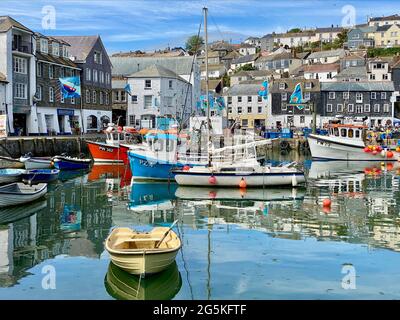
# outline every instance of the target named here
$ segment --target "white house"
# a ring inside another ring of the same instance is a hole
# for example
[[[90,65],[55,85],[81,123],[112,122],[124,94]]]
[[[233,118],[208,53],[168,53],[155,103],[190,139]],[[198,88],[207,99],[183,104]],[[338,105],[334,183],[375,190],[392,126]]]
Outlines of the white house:
[[[1,114],[5,114],[7,113],[6,102],[6,90],[8,81],[7,81],[5,77],[1,72],[0,75],[0,116]]]
[[[220,78],[224,76],[226,72],[226,67],[222,64],[219,64],[215,65],[208,65],[208,77],[211,79],[215,79]],[[201,69],[201,78],[203,81],[206,77],[206,66],[204,65],[202,65],[200,69]]]
[[[178,119],[178,122],[189,118],[190,114],[193,110],[193,105],[190,98],[192,95],[192,85],[187,81],[172,71],[159,65],[155,64],[143,70],[126,77],[133,93],[128,99],[127,124],[142,128],[157,128],[157,121],[159,117]]]
[[[317,79],[321,82],[329,82],[336,81],[335,77],[338,73],[341,65],[334,63],[331,64],[320,64],[304,65],[302,68],[303,75],[305,79]]]
[[[315,52],[310,54],[306,60],[308,64],[318,64],[316,63],[327,64],[334,63],[338,61],[346,56],[346,53],[344,49],[338,49],[334,50],[331,50]]]
[[[396,24],[400,25],[400,16],[397,14],[393,14],[395,15],[388,16],[376,17],[372,17],[368,19],[368,25],[371,26],[380,26]]]
[[[315,30],[317,41],[319,41],[327,43],[327,42],[330,43],[334,41],[338,36],[338,34],[342,32],[344,29],[341,27],[335,27],[331,26],[333,27],[323,28],[316,28]]]
[[[391,81],[392,79],[392,75],[390,71],[389,70],[389,62],[379,58],[372,58],[374,59],[370,59],[367,63],[367,77],[369,81]]]
[[[239,49],[239,53],[243,56],[256,54],[257,53],[257,49],[256,46],[244,43],[240,45]]]
[[[313,42],[318,41],[315,31],[311,30],[304,30],[304,31],[297,33],[288,33],[276,34],[272,34],[274,41],[275,44],[278,45],[286,46],[291,47],[289,48],[300,46],[309,43]]]

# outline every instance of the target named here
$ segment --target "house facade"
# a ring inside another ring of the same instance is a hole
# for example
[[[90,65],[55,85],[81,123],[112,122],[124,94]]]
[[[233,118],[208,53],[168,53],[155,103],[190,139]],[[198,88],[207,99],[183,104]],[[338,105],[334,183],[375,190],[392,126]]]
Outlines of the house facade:
[[[336,81],[335,78],[339,71],[340,67],[338,63],[333,63],[331,64],[319,64],[305,65],[301,67],[303,76],[306,79],[316,79],[320,81],[321,82],[327,82]]]
[[[368,25],[371,26],[382,26],[386,25],[399,24],[400,26],[400,16],[397,14],[394,15],[378,17],[372,17],[368,19]]]
[[[309,64],[330,64],[338,62],[338,61],[346,56],[346,53],[344,49],[338,49],[334,50],[330,50],[311,53],[307,58],[306,61]]]
[[[376,32],[375,31],[377,27],[373,26],[358,26],[360,27],[355,27],[349,30],[347,35],[347,39],[346,46],[351,50],[356,50],[364,48],[370,48],[374,47],[375,43],[374,38],[371,34],[371,33]]]
[[[240,123],[242,127],[251,129],[263,126],[266,124],[267,111],[269,100],[265,100],[261,97],[258,94],[261,84],[255,83],[242,83],[231,86],[224,94],[225,103],[226,107],[229,126],[236,122]]]
[[[7,113],[6,104],[6,92],[8,81],[7,81],[5,76],[1,73],[0,74],[0,115],[4,115]]]
[[[293,127],[302,128],[306,127],[311,128],[313,119],[313,108],[316,108],[317,118],[316,125],[320,126],[322,125],[320,116],[322,112],[320,100],[320,84],[319,80],[311,79],[280,79],[274,80],[270,86],[271,106],[267,115],[267,127],[273,128],[282,127],[286,128]],[[290,98],[297,84],[301,85],[303,96],[303,100],[304,104],[298,106],[290,103]]]
[[[116,77],[118,76],[113,76],[112,79],[112,122],[120,126],[125,126],[127,123],[126,118],[127,120],[127,112],[129,95],[125,90],[127,83],[127,78],[122,76]]]
[[[387,25],[379,26],[374,33],[370,34],[370,36],[374,38],[375,46],[376,47],[383,47],[385,48],[396,47],[400,46],[400,24],[389,24]]]
[[[318,41],[318,39],[314,30],[304,30],[304,31],[297,33],[286,33],[276,34],[273,36],[275,44],[289,47],[290,48],[292,48],[305,45],[313,42]]]
[[[263,56],[258,58],[255,62],[254,66],[259,70],[265,70],[274,71],[278,73],[282,73],[287,72],[291,73],[291,71],[301,66],[302,64],[302,60],[293,56],[292,52],[282,52],[284,53],[271,54],[267,56]]]
[[[338,34],[344,31],[344,28],[331,26],[332,27],[322,28],[316,28],[315,31],[317,41],[320,41],[326,43],[332,43],[338,36]]]
[[[84,132],[101,132],[112,119],[112,106],[111,93],[112,89],[111,72],[112,65],[106,50],[101,40],[100,36],[58,36],[53,38],[63,41],[70,44],[69,53],[71,60],[82,70],[81,75],[82,110],[80,115],[82,120],[81,127]]]
[[[255,65],[255,63],[258,57],[258,54],[249,54],[251,55],[242,56],[236,59],[232,60],[230,70],[234,71],[241,67],[245,66],[246,65],[251,65],[253,68]]]
[[[34,54],[36,49],[36,45],[33,32],[15,20],[8,16],[0,16],[0,73],[3,75],[5,83],[5,103],[4,105],[8,123],[8,133],[11,135],[38,135],[38,128],[36,110],[36,106],[33,98],[36,92],[36,79],[35,75],[36,69],[36,63]]]
[[[394,91],[394,87],[393,82],[388,81],[380,82],[377,81],[373,82],[351,82],[321,83],[321,90],[322,116],[325,123],[336,118],[337,116],[352,117],[368,117],[371,126],[380,125],[385,125],[392,122],[393,106],[391,101],[391,97]]]
[[[190,98],[192,95],[192,85],[174,72],[159,65],[154,64],[145,69],[135,73],[127,77],[128,83],[133,90],[133,94],[128,99],[127,124],[131,126],[135,126],[139,128],[157,128],[159,117],[175,119],[179,122],[188,118],[194,109]]]
[[[64,41],[59,40],[37,33],[35,34],[36,40],[36,92],[35,99],[39,133],[42,135],[69,134],[73,133],[78,134],[81,122],[81,107],[80,98],[69,98],[67,99],[62,96],[59,84],[59,78],[80,76],[80,70],[76,64],[69,59],[69,49],[70,45]]]
[[[367,65],[367,77],[369,81],[390,81],[392,80],[392,76],[389,65],[389,61],[386,61],[382,59],[377,58],[373,58],[368,60]]]

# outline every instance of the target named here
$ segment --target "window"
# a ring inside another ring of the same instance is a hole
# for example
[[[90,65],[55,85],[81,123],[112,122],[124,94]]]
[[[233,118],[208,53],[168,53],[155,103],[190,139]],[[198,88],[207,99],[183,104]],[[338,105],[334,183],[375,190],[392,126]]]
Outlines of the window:
[[[283,101],[287,101],[287,93],[281,93],[281,100]]]
[[[380,104],[374,104],[374,110],[373,108],[374,112],[375,113],[379,113],[380,111]]]
[[[370,104],[365,104],[364,107],[364,111],[365,113],[369,113],[370,111]]]
[[[284,111],[288,110],[287,109],[287,107],[286,103],[283,103],[281,106],[281,110]]]
[[[98,64],[102,64],[102,53],[97,51],[95,51],[94,54],[94,62]]]
[[[36,96],[39,101],[43,100],[42,99],[42,86],[38,85],[37,87]]]
[[[384,113],[388,113],[390,108],[389,109],[389,104],[384,104],[383,107],[383,111]]]
[[[71,104],[75,104],[76,102],[75,97],[71,97]]]
[[[98,72],[95,68],[93,71],[93,82],[98,82]]]
[[[332,112],[332,104],[327,104],[326,109],[327,112]]]
[[[38,62],[37,63],[37,76],[40,77],[42,76],[42,63]]]
[[[239,115],[240,114],[242,113],[242,107],[238,107],[237,110]]]
[[[27,85],[22,83],[17,83],[16,82],[15,87],[14,97],[20,99],[27,99]]]
[[[305,89],[312,89],[312,83],[310,82],[306,82],[305,85]]]
[[[346,137],[347,135],[347,130],[343,128],[341,130],[340,128],[341,137]]]
[[[106,75],[106,84],[110,84],[111,82],[110,74],[107,72]]]
[[[54,42],[52,42],[52,54],[56,56],[59,56],[59,44]]]
[[[376,79],[375,74],[370,74],[369,77],[370,80],[375,80]]]
[[[343,112],[343,104],[337,104],[337,112],[341,112],[339,113]]]
[[[69,58],[69,54],[68,47],[64,45],[63,48],[63,57],[65,58]]]
[[[154,96],[150,95],[146,95],[145,97],[144,95],[144,109],[147,109],[152,107],[152,97]]]
[[[305,116],[300,116],[300,123],[304,124],[305,122]]]
[[[338,128],[334,128],[334,135],[338,137],[339,135],[339,129]]]
[[[363,106],[361,105],[356,105],[356,113],[362,113],[363,111]]]
[[[101,91],[99,94],[99,104],[102,105],[104,104],[104,98],[103,94],[105,94]]]
[[[52,79],[54,78],[54,67],[53,65],[49,65],[49,78]]]
[[[152,85],[151,84],[151,80],[145,80],[145,89],[151,89]]]
[[[376,99],[376,92],[371,92],[371,99],[374,100]]]
[[[86,68],[85,74],[85,78],[87,81],[91,81],[91,70],[90,68]]]
[[[228,104],[232,104],[232,98],[233,97],[229,96],[227,102],[228,100]]]
[[[138,100],[138,99],[137,95],[132,95],[131,98],[131,102],[135,104],[137,104]]]
[[[247,127],[248,125],[248,119],[243,119],[242,121],[242,125],[243,127]]]
[[[252,113],[252,107],[248,107],[247,109],[247,113]]]
[[[236,98],[238,99],[238,103],[241,103],[242,102],[242,98],[243,97],[239,96]]]
[[[104,72],[102,71],[99,72],[100,83],[104,83]]]
[[[14,72],[17,73],[23,74],[27,74],[27,59],[19,57],[14,57]]]
[[[262,113],[262,107],[260,105],[258,108],[258,113]]]
[[[86,103],[90,103],[91,101],[91,97],[90,90],[86,90]]]
[[[353,138],[354,136],[354,130],[353,129],[349,129],[348,132],[348,136],[349,138]]]
[[[305,101],[309,101],[311,96],[311,93],[309,92],[305,92],[304,95],[304,97],[303,97]]]
[[[260,103],[262,102],[262,97],[260,96],[257,97],[257,102]]]
[[[108,105],[110,104],[109,98],[109,94],[107,91],[105,94],[105,104]]]
[[[252,97],[250,96],[247,97],[247,102],[250,103],[252,102]]]
[[[169,89],[173,89],[173,80],[169,80],[168,84],[169,88]]]
[[[279,88],[280,90],[284,90],[285,88],[285,83],[283,82],[281,83],[279,83]]]
[[[54,89],[55,88],[51,87],[49,89],[49,102],[54,102]]]
[[[173,105],[173,97],[166,97],[166,106],[168,107],[172,107]]]
[[[383,74],[382,76],[382,80],[388,80],[388,74]]]
[[[348,104],[347,109],[349,110],[346,110],[350,113],[353,113],[354,111],[354,104]]]
[[[126,102],[126,100],[127,92],[123,91],[121,91],[121,100],[122,102]]]
[[[228,113],[232,113],[232,107],[228,107]]]
[[[349,98],[349,92],[343,92],[343,98],[344,100],[348,100]]]
[[[356,93],[356,102],[358,103],[362,103],[363,101],[363,94],[361,93]]]
[[[95,90],[93,90],[92,95],[92,103],[95,104],[97,103],[97,94]]]
[[[360,130],[355,130],[355,137],[358,138],[360,137]]]
[[[130,125],[134,125],[135,123],[135,119],[134,115],[129,115],[129,123]]]
[[[117,102],[121,101],[120,100],[120,91],[115,91],[114,94],[114,100]]]
[[[328,96],[330,100],[336,99],[335,98],[335,92],[329,92],[329,96]]]
[[[381,92],[381,99],[384,100],[386,99],[386,92]]]
[[[42,53],[46,53],[47,55],[48,51],[48,41],[45,39],[41,39],[40,42],[40,50]]]

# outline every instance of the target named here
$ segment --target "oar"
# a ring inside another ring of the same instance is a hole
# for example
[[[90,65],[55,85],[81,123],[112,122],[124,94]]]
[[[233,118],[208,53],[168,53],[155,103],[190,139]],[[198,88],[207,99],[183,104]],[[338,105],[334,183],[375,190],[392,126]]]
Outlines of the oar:
[[[156,248],[158,248],[160,245],[164,240],[168,234],[172,229],[178,221],[179,220],[175,220],[168,230],[167,230],[162,238],[157,244],[155,247]]]

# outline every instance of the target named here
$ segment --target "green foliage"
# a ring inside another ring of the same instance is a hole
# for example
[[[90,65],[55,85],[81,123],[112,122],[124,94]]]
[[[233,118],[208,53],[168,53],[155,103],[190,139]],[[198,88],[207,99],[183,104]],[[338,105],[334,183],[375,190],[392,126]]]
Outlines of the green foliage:
[[[294,28],[292,29],[291,29],[287,32],[290,33],[300,33],[303,31],[299,28]]]
[[[256,70],[256,68],[250,64],[246,64],[242,66],[235,70],[235,73],[237,73],[241,71],[251,71]]]
[[[225,87],[230,87],[230,78],[227,73],[223,76],[222,80],[224,88]]]
[[[400,54],[400,47],[395,47],[393,48],[372,48],[368,49],[368,57],[389,56],[393,56],[397,54]]]
[[[200,36],[199,38],[197,35],[193,35],[187,39],[185,46],[186,46],[186,50],[190,53],[194,54],[200,47],[200,46],[204,44],[204,41],[202,37]]]

